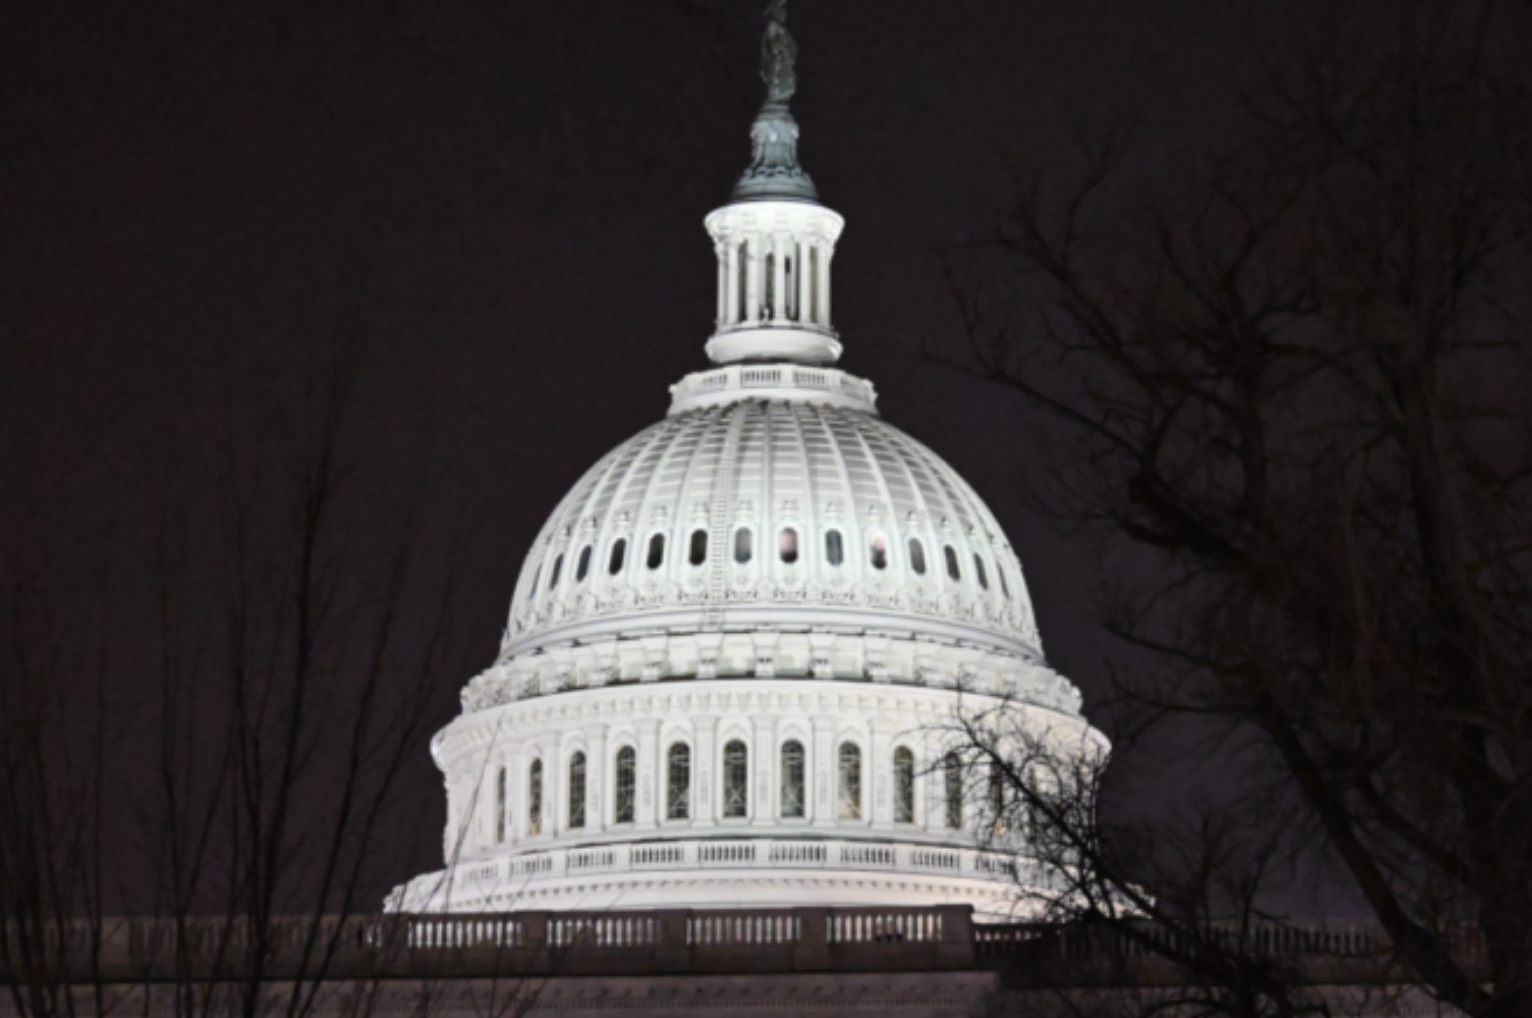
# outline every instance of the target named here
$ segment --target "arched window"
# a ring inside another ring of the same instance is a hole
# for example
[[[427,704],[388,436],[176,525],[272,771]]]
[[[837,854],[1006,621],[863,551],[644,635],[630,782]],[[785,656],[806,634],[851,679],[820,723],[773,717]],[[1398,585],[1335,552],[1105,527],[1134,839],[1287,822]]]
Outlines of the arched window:
[[[588,574],[593,551],[591,546],[587,545],[581,552],[577,564],[576,582],[583,582],[586,578]]]
[[[618,751],[616,760],[615,789],[615,823],[634,823],[636,798],[636,753],[633,747],[625,747]]]
[[[665,539],[663,534],[654,534],[650,539],[646,564],[649,570],[657,570],[663,564],[665,549]]]
[[[628,542],[626,538],[619,538],[613,545],[610,553],[608,570],[610,575],[616,575],[621,572],[625,563],[625,556]]]
[[[951,580],[957,581],[961,580],[959,563],[956,551],[950,544],[945,547],[945,557],[947,572]]]
[[[861,820],[862,813],[861,749],[855,744],[849,741],[841,744],[839,751],[839,783],[838,816],[839,820]]]
[[[753,558],[753,531],[747,527],[742,527],[735,530],[734,545],[734,560],[740,564],[748,564]]]
[[[582,752],[576,752],[570,760],[568,777],[569,787],[568,791],[569,821],[568,825],[571,829],[584,827],[586,823],[586,778],[587,766],[586,755]]]
[[[775,278],[776,255],[769,253],[764,257],[763,302],[763,318],[773,318],[778,317],[778,310],[776,305]]]
[[[508,777],[506,768],[502,767],[497,772],[495,796],[494,839],[496,843],[503,843],[507,836],[507,821]]]
[[[798,532],[792,528],[784,528],[779,535],[779,553],[781,561],[786,564],[793,564],[797,562],[799,556],[798,541]]]
[[[894,780],[894,820],[898,823],[913,823],[915,819],[915,759],[913,751],[907,747],[901,746],[895,750],[893,762]]]
[[[1000,762],[991,760],[988,771],[988,800],[989,822],[992,829],[997,832],[1004,830],[1006,826],[1005,808],[1006,800],[1004,777]]]
[[[555,560],[550,576],[548,589],[551,590],[557,587],[559,582],[563,560],[563,556],[561,553]]]
[[[976,552],[974,556],[975,571],[976,577],[981,588],[985,590],[989,590],[989,584],[986,569],[982,557]]]
[[[803,818],[806,814],[805,782],[806,770],[806,762],[804,748],[800,742],[794,740],[784,743],[781,749],[781,813],[783,817],[794,818]]]
[[[541,759],[534,759],[531,765],[529,776],[527,826],[528,834],[534,836],[541,833],[542,826],[543,765]]]
[[[963,769],[961,760],[957,752],[949,752],[945,757],[943,763],[946,821],[946,826],[955,830],[963,825],[963,810],[964,792]]]
[[[911,537],[909,541],[909,551],[912,569],[918,575],[924,575],[927,569],[923,545],[919,538]]]
[[[749,789],[748,750],[744,742],[732,739],[724,748],[723,763],[723,815],[727,818],[742,818],[748,816],[748,793]]]
[[[708,532],[702,529],[698,529],[691,532],[688,561],[693,566],[700,566],[706,561],[708,548]]]
[[[682,820],[689,818],[690,789],[690,749],[686,743],[676,743],[671,746],[667,755],[667,819]]]
[[[826,532],[825,538],[826,546],[826,559],[829,565],[839,567],[844,559],[843,542],[841,532],[832,529]]]
[[[871,565],[878,570],[882,570],[886,568],[888,562],[887,541],[883,534],[875,533],[871,536],[869,544]]]

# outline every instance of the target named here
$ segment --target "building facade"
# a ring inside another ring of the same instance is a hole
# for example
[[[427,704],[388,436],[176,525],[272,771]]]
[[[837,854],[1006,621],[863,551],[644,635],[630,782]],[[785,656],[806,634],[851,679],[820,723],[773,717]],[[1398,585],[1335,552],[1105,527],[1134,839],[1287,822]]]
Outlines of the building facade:
[[[1006,915],[1015,896],[1013,863],[979,852],[974,835],[984,795],[948,751],[956,712],[1007,706],[1066,753],[1103,751],[1105,742],[1080,716],[1078,691],[1046,665],[1021,567],[998,522],[970,486],[933,452],[880,417],[872,384],[836,368],[843,347],[832,323],[832,263],[844,220],[822,203],[797,158],[798,127],[791,114],[793,43],[774,4],[763,54],[768,99],[752,128],[753,156],[729,203],[705,219],[718,258],[715,329],[705,348],[713,366],[673,385],[667,418],[620,445],[587,473],[550,516],[522,568],[498,660],[465,687],[462,714],[432,742],[450,802],[442,869],[399,888],[391,907],[415,912],[566,909],[973,903],[984,916]]]

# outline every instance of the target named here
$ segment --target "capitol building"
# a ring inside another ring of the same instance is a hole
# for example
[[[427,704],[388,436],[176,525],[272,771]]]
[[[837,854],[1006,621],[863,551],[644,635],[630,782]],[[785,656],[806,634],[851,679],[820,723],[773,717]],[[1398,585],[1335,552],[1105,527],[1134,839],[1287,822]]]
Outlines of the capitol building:
[[[1046,665],[1020,561],[987,505],[947,463],[879,415],[873,384],[836,368],[843,346],[832,320],[832,266],[844,219],[822,203],[797,157],[798,126],[790,113],[794,48],[777,4],[763,48],[768,98],[752,129],[753,157],[727,204],[705,218],[718,261],[715,329],[705,348],[712,365],[675,383],[665,419],[622,443],[589,470],[549,517],[522,567],[498,658],[463,689],[462,712],[431,743],[449,797],[443,868],[397,889],[389,905],[405,912],[974,905],[979,918],[1015,915],[1016,855],[984,850],[985,789],[954,750],[952,726],[960,711],[1007,710],[1066,754],[1104,751],[1106,741],[1081,718],[1078,690]]]

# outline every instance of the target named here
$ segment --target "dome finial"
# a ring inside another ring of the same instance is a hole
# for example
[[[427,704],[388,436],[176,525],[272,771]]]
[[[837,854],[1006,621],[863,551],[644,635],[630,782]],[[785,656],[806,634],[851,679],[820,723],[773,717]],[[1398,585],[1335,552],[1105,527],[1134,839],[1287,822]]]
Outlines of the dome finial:
[[[811,179],[797,163],[796,148],[799,129],[787,106],[796,91],[796,43],[786,28],[786,0],[772,0],[765,12],[767,24],[762,43],[761,77],[768,87],[765,102],[752,127],[752,162],[734,188],[734,201],[772,200],[817,201],[817,194]]]

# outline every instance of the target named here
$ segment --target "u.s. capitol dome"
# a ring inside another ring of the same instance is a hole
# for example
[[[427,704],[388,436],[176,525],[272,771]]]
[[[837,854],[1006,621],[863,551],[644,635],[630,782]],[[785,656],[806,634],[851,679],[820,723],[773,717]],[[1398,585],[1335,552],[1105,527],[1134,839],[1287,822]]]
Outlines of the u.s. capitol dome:
[[[1015,897],[1016,866],[979,848],[968,782],[948,752],[955,712],[1003,706],[1066,748],[1105,745],[1080,716],[1078,691],[1046,666],[1021,566],[993,515],[962,477],[930,450],[879,417],[872,385],[834,368],[842,349],[830,317],[830,263],[844,221],[821,203],[796,158],[797,128],[768,58],[769,99],[753,127],[754,156],[730,203],[706,218],[718,259],[716,330],[706,349],[715,366],[675,384],[667,418],[617,447],[587,472],[549,517],[522,567],[498,659],[463,690],[463,713],[432,740],[449,796],[443,871],[420,876],[395,893],[393,907],[416,911],[972,903],[984,914],[1004,914]]]

